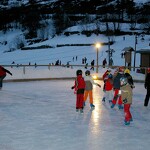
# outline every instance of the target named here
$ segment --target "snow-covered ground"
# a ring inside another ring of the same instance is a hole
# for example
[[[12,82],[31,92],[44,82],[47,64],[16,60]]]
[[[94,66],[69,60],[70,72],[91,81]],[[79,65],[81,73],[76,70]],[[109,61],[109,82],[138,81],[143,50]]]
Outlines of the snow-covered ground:
[[[0,92],[0,150],[74,150],[78,149],[89,150],[108,150],[112,149],[117,150],[149,150],[150,117],[150,107],[145,108],[143,105],[146,91],[142,83],[135,83],[135,88],[133,91],[134,94],[133,99],[133,103],[131,108],[131,112],[133,116],[133,122],[128,126],[124,126],[124,115],[123,110],[118,110],[117,106],[113,109],[110,108],[110,104],[108,102],[102,103],[103,92],[101,88],[94,86],[93,92],[95,108],[92,112],[90,109],[88,99],[83,114],[77,113],[75,110],[75,105],[76,99],[70,87],[74,84],[73,80],[65,81],[48,81],[4,83],[4,87]],[[102,85],[103,85],[103,81],[97,81]]]
[[[6,45],[1,44],[0,49],[0,65],[10,65],[13,61],[17,64],[28,65],[30,61],[32,66],[36,63],[38,65],[47,65],[50,63],[54,63],[58,60],[60,60],[62,64],[66,65],[68,61],[72,65],[82,65],[82,58],[86,57],[88,65],[91,65],[91,61],[94,59],[96,65],[96,48],[93,46],[74,46],[56,47],[57,44],[86,44],[100,42],[108,42],[108,40],[105,36],[101,35],[98,36],[94,35],[87,37],[83,35],[78,35],[66,36],[62,35],[62,36],[55,37],[44,42],[32,45],[34,47],[42,45],[49,45],[54,47],[54,48],[34,50],[29,50],[21,51],[23,50],[18,50],[11,52],[3,52],[9,50],[9,44]],[[16,68],[14,67],[12,68],[8,67],[9,70],[12,71],[13,75],[12,77],[9,76],[5,79],[28,78],[52,78],[57,77],[55,78],[66,77],[75,77],[75,73],[78,68],[69,69],[61,67],[62,68],[52,67],[51,66],[50,71],[48,67],[36,67],[38,68],[30,67],[26,67],[24,75],[23,71],[23,67]],[[135,35],[126,35],[124,40],[123,36],[117,36],[112,38],[116,41],[110,48],[115,50],[112,57],[115,66],[125,65],[125,60],[121,56],[122,50],[126,47],[131,47],[135,48]],[[145,34],[143,42],[140,35],[137,39],[138,43],[137,42],[136,48],[137,50],[147,48],[149,44],[149,36]],[[102,65],[102,61],[106,58],[108,63],[108,54],[105,52],[109,49],[107,45],[103,46],[99,49],[99,65]],[[15,32],[11,32],[5,35],[1,34],[0,40],[2,41],[6,40],[10,43],[16,37],[17,33]],[[144,75],[140,74],[136,74],[133,70],[131,73],[135,79],[144,79]],[[136,66],[139,67],[140,63],[140,56],[138,53],[136,56]],[[101,77],[105,70],[99,67],[99,76]],[[132,67],[133,65],[134,57],[134,53],[132,51]],[[76,57],[78,57],[77,61],[72,59]],[[84,67],[80,68],[84,71]]]

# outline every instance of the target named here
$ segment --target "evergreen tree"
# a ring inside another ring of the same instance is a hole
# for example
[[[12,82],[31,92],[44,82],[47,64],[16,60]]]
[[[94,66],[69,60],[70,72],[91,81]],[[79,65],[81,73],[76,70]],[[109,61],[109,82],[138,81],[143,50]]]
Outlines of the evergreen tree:
[[[30,1],[30,5],[27,7],[26,8],[24,13],[23,14],[22,24],[24,28],[28,30],[27,38],[36,38],[37,36],[37,31],[40,27],[41,23],[40,25],[41,16],[40,12],[38,8],[38,5],[36,5],[36,1],[34,0],[30,0],[29,3]]]

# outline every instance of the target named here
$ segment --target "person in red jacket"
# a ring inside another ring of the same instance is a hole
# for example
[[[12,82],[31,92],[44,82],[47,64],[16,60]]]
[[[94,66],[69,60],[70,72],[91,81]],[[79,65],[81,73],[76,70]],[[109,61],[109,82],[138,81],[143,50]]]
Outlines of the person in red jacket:
[[[3,80],[6,76],[6,72],[7,73],[11,75],[13,74],[8,70],[1,66],[0,67],[0,89],[2,89],[3,84]]]
[[[106,79],[109,79],[107,78],[111,71],[112,70],[106,70],[102,77],[102,78],[104,82],[103,90],[105,93],[105,83]]]
[[[83,113],[83,109],[84,97],[85,83],[84,78],[82,76],[82,70],[77,70],[76,74],[77,76],[75,80],[75,82],[74,86],[70,87],[73,89],[75,89],[76,93],[76,97],[77,95],[76,100],[76,111],[78,112],[80,109],[80,113]]]
[[[104,103],[106,98],[109,102],[110,104],[112,102],[113,96],[113,79],[112,81],[113,75],[111,73],[107,74],[107,76],[105,78],[105,84],[104,89],[105,93],[103,98],[102,100]]]

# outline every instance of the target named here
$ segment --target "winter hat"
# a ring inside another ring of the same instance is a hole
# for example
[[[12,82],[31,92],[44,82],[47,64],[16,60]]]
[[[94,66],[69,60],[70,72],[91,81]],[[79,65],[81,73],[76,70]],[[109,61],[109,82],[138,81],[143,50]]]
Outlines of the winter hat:
[[[130,74],[130,70],[129,69],[125,69],[124,73],[126,73]]]
[[[82,75],[82,70],[77,70],[76,73],[77,77],[79,75]]]

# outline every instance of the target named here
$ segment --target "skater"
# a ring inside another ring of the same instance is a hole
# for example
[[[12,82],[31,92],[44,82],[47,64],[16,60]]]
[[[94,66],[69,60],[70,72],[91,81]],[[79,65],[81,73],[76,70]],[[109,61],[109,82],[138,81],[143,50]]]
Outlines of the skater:
[[[94,105],[93,104],[93,91],[92,93],[93,88],[93,84],[98,85],[96,86],[102,87],[100,85],[94,82],[90,74],[90,72],[88,69],[85,73],[85,77],[84,78],[85,82],[85,86],[84,99],[84,105],[85,107],[85,103],[87,99],[87,98],[89,94],[89,97],[90,107],[93,108],[96,106]]]
[[[127,80],[127,78],[123,77],[121,77],[120,80],[120,87],[121,85],[119,93],[121,93],[122,100],[124,105],[124,113],[125,119],[124,121],[125,125],[129,125],[132,120],[133,122],[132,116],[130,111],[130,107],[132,103],[132,89]]]
[[[83,109],[84,97],[85,83],[84,78],[82,76],[82,70],[77,70],[76,74],[77,76],[76,80],[75,78],[75,82],[74,86],[71,87],[71,89],[75,89],[76,95],[76,111],[77,113],[80,109],[80,113],[83,113]]]
[[[103,61],[103,68],[105,68],[106,63],[107,65],[106,57]]]
[[[124,67],[120,67],[116,70],[116,74],[115,72],[113,80],[114,94],[114,99],[113,97],[111,108],[115,108],[114,107],[116,104],[118,100],[118,107],[119,109],[123,109],[122,103],[122,99],[120,95],[117,94],[119,94],[120,86],[120,78],[123,77],[124,77]]]
[[[114,64],[113,60],[114,59],[110,58],[110,66],[111,68]]]
[[[107,78],[108,80],[108,75],[110,74],[111,70],[106,70],[102,77],[104,83],[103,88],[104,93],[105,91],[105,82]],[[104,98],[103,96],[104,100],[103,98],[102,101],[105,101],[105,96]]]
[[[147,69],[147,74],[145,80],[145,84],[144,85],[146,90],[147,88],[146,98],[145,96],[144,106],[147,107],[149,102],[150,94],[150,68]]]
[[[109,102],[110,104],[112,102],[113,94],[113,79],[112,81],[113,75],[110,73],[106,75],[108,76],[105,77],[105,81],[104,92],[105,93],[103,98],[102,101],[105,102],[106,98]]]
[[[12,77],[12,73],[8,70],[1,66],[0,67],[0,89],[2,89],[3,83],[3,79],[6,77],[6,73],[10,74]]]

